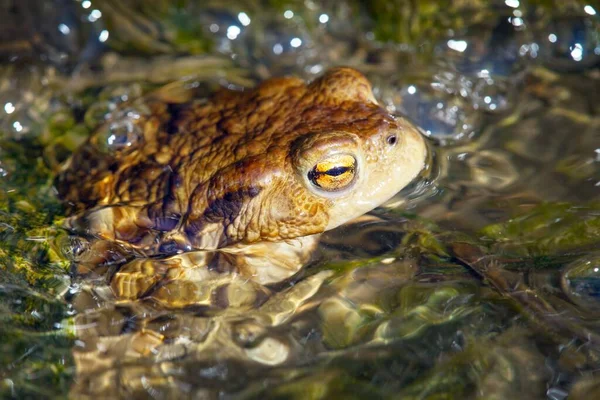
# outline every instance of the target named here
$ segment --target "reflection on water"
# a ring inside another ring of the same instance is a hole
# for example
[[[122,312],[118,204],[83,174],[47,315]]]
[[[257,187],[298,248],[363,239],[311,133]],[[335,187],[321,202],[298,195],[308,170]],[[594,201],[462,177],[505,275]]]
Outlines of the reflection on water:
[[[95,396],[121,398],[514,398],[585,399],[600,393],[596,372],[600,362],[599,292],[600,191],[600,101],[600,9],[586,1],[544,2],[523,1],[459,2],[345,1],[322,5],[312,2],[156,1],[57,1],[8,2],[0,12],[16,16],[0,28],[0,277],[1,397]],[[431,140],[431,163],[418,180],[381,208],[325,235],[304,271],[275,285],[260,285],[223,272],[191,267],[212,253],[159,261],[137,260],[120,269],[122,254],[82,262],[90,239],[70,237],[60,228],[65,214],[52,186],[52,177],[75,148],[103,121],[105,151],[121,151],[140,139],[139,121],[147,113],[141,96],[152,92],[175,102],[204,97],[221,85],[238,91],[270,76],[292,73],[310,80],[332,65],[356,66],[370,78],[379,101],[391,112],[407,114]]]

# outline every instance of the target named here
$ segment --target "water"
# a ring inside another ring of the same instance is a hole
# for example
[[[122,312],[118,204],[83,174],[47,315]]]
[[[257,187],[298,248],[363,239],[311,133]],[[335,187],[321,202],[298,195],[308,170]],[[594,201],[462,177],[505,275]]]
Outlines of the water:
[[[600,393],[596,374],[600,361],[599,293],[600,191],[600,102],[600,9],[592,2],[460,1],[288,2],[208,2],[74,1],[8,2],[0,12],[21,16],[0,29],[0,276],[2,356],[0,398],[112,397],[117,398],[494,398],[585,399]],[[350,65],[363,71],[373,83],[376,97],[391,112],[405,114],[418,124],[430,141],[430,163],[418,180],[382,207],[352,223],[327,233],[306,268],[295,278],[266,288],[242,281],[175,280],[152,299],[116,300],[111,290],[111,268],[89,270],[80,258],[90,244],[86,238],[69,237],[61,227],[66,212],[56,197],[52,179],[73,150],[103,121],[103,151],[124,151],[141,139],[139,123],[147,111],[137,98],[156,90],[174,101],[205,97],[221,85],[238,90],[268,77],[291,73],[310,80],[334,65]]]

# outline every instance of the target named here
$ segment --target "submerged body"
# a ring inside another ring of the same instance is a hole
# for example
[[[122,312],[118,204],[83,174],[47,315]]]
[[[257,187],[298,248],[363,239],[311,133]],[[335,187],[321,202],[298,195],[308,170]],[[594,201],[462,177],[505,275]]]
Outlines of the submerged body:
[[[261,283],[270,283],[289,277],[305,262],[318,234],[338,226],[369,211],[387,200],[409,183],[425,165],[426,147],[417,129],[405,119],[392,116],[376,103],[368,80],[356,70],[337,67],[308,85],[296,78],[271,79],[253,89],[242,92],[223,90],[209,100],[177,104],[149,99],[144,110],[123,110],[119,118],[106,122],[74,155],[57,180],[58,193],[70,207],[69,229],[104,243],[96,249],[120,248],[132,258],[163,257],[214,250],[228,256],[212,258],[213,269],[232,269]],[[188,266],[195,264],[189,257],[182,263]],[[94,258],[105,263],[107,257]]]

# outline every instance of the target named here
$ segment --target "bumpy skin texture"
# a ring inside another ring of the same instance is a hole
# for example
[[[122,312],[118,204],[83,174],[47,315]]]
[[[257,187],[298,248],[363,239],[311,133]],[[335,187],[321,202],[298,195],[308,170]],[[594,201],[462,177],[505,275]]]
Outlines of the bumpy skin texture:
[[[422,167],[425,159],[425,146],[415,128],[403,119],[392,117],[375,102],[368,80],[357,71],[338,67],[308,85],[296,78],[271,79],[251,90],[240,92],[223,90],[208,101],[174,105],[155,100],[147,101],[148,111],[135,121],[134,131],[140,136],[119,150],[104,151],[105,126],[77,151],[57,180],[57,188],[73,215],[68,224],[74,230],[140,249],[146,254],[168,254],[183,250],[223,248],[227,246],[287,240],[320,233],[369,210],[387,199],[414,177]],[[406,168],[395,191],[369,202],[365,200],[368,190],[360,193],[355,211],[347,194],[323,195],[314,190],[306,180],[306,171],[322,153],[331,149],[358,153],[360,179],[373,179],[386,174],[385,168]],[[398,135],[398,146],[405,146],[404,152],[390,161],[390,131]],[[378,174],[367,175],[374,168]]]

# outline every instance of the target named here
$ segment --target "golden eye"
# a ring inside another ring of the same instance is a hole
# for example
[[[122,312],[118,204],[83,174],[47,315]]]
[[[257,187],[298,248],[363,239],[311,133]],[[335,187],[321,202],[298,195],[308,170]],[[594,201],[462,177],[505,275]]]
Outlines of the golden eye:
[[[326,191],[339,191],[349,186],[354,180],[356,172],[356,160],[353,156],[344,154],[335,155],[316,164],[308,173],[308,177],[312,184]]]

